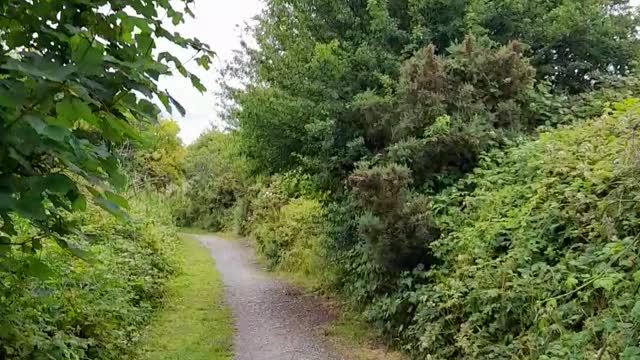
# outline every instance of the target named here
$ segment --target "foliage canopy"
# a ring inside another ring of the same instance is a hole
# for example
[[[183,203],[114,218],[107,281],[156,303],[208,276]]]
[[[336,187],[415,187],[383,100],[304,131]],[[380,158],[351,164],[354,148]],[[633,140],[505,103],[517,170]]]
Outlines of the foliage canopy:
[[[53,237],[64,247],[68,247],[64,237],[75,230],[65,219],[65,213],[86,209],[86,196],[90,194],[96,204],[116,215],[123,216],[126,203],[113,189],[124,185],[125,179],[113,154],[114,145],[138,140],[140,123],[155,122],[160,111],[152,101],[156,97],[169,111],[172,106],[184,111],[169,93],[157,87],[159,77],[177,72],[189,78],[198,89],[204,90],[198,78],[187,71],[179,59],[167,52],[156,53],[157,40],[162,39],[199,53],[198,63],[208,68],[212,54],[208,46],[195,39],[187,39],[165,29],[162,22],[166,15],[176,24],[183,22],[185,13],[194,16],[189,7],[192,1],[187,0],[174,3],[183,7],[177,10],[169,1],[115,0],[84,1],[40,0],[30,1],[11,0],[0,3],[0,27],[2,31],[2,47],[0,51],[0,215],[2,222],[1,246],[12,243],[10,238],[15,235],[13,214],[27,219],[41,230],[42,235],[20,245],[29,250],[39,250],[42,238]]]

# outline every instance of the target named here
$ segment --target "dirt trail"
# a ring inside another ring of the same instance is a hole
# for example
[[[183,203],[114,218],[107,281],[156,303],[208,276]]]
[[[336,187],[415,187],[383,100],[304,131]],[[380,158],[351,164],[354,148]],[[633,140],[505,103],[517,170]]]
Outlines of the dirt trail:
[[[321,333],[322,326],[331,320],[329,314],[315,297],[305,295],[290,285],[270,277],[257,265],[250,249],[243,242],[228,241],[212,235],[199,235],[193,236],[210,249],[225,283],[227,300],[232,309],[236,325],[236,334],[234,339],[235,351],[235,360],[347,360],[344,357],[336,354]]]

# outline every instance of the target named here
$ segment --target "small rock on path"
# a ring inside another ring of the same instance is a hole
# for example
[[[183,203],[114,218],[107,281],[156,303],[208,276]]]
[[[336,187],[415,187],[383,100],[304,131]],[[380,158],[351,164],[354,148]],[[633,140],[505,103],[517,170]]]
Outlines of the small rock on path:
[[[336,354],[327,340],[321,333],[321,328],[331,320],[330,314],[315,297],[305,295],[300,291],[284,282],[270,277],[257,264],[250,248],[240,241],[229,241],[213,235],[198,235],[194,237],[210,250],[225,284],[226,297],[234,315],[236,330],[234,341],[235,351],[235,360],[347,360],[342,356]]]

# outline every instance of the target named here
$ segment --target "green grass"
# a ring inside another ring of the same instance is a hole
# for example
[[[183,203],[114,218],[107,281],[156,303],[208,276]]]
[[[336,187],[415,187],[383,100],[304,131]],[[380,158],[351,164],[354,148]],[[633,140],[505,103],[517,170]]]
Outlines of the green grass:
[[[166,303],[156,319],[151,325],[143,342],[141,360],[226,360],[232,358],[232,344],[233,328],[231,314],[223,300],[223,284],[214,266],[214,262],[207,250],[194,240],[182,238],[182,247],[183,271],[169,283]]]
[[[404,360],[408,358],[400,352],[389,349],[374,335],[375,333],[371,326],[361,319],[354,313],[340,306],[339,317],[324,329],[325,335],[329,337],[339,351],[345,354],[349,354],[353,360]]]

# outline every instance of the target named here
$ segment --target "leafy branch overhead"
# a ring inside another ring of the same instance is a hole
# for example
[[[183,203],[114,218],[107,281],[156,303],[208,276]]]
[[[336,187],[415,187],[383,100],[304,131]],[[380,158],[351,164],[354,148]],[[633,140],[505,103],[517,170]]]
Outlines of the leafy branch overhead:
[[[144,123],[156,123],[160,110],[155,103],[161,103],[169,113],[173,108],[184,113],[182,106],[166,91],[158,87],[159,78],[177,72],[190,79],[197,89],[205,91],[199,79],[188,71],[177,57],[155,51],[158,40],[163,39],[195,53],[200,66],[208,68],[214,54],[206,44],[171,32],[163,26],[163,21],[170,18],[174,25],[184,22],[185,15],[192,16],[192,0],[177,1],[109,0],[88,1],[40,0],[28,1],[11,0],[0,3],[0,25],[3,45],[0,51],[0,213],[3,239],[14,235],[12,222],[15,216],[26,218],[43,232],[64,242],[64,237],[75,229],[63,219],[65,213],[85,209],[88,195],[100,206],[118,216],[125,216],[126,201],[108,189],[124,186],[125,180],[112,150],[119,144],[140,139],[138,134]]]

